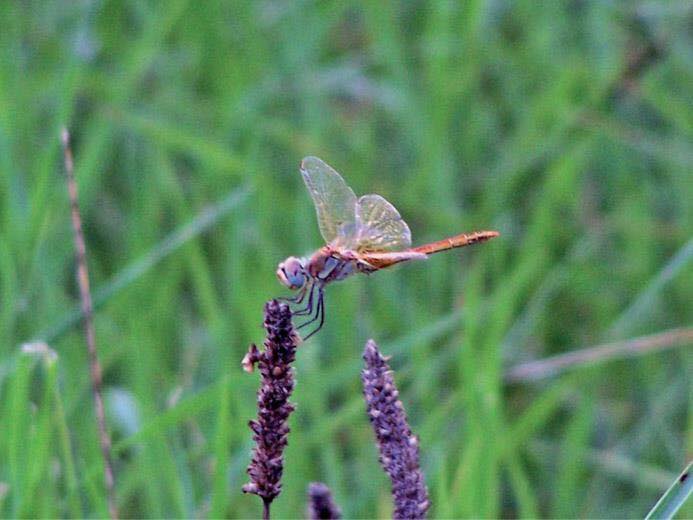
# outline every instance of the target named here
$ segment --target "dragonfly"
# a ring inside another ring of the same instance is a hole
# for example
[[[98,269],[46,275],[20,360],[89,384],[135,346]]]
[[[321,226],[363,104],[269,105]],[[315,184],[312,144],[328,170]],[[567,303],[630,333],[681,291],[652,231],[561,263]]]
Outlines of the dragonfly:
[[[322,328],[325,319],[324,288],[330,283],[343,280],[357,273],[369,274],[403,262],[426,259],[430,254],[483,242],[499,236],[498,231],[480,231],[464,233],[416,247],[411,247],[411,233],[407,224],[393,205],[380,195],[370,194],[357,197],[338,172],[317,157],[306,157],[301,161],[300,171],[315,207],[320,231],[326,244],[310,256],[302,258],[291,256],[279,264],[276,273],[280,283],[297,293],[293,296],[280,299],[303,307],[292,311],[292,316],[308,316],[307,320],[296,328],[301,329],[316,323],[311,332],[303,337],[304,342]]]

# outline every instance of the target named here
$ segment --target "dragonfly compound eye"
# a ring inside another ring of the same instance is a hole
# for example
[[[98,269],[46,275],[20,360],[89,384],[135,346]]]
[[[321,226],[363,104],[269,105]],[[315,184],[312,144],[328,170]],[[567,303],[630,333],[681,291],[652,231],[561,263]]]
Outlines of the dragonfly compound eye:
[[[297,257],[289,257],[283,262],[279,264],[276,274],[281,283],[291,289],[297,289],[302,287],[306,282],[306,278],[302,263]]]

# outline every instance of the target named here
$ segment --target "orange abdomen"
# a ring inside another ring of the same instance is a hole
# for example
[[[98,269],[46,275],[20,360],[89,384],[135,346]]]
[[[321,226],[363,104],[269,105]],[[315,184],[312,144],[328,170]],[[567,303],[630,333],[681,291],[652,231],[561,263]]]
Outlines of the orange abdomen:
[[[496,231],[480,231],[467,234],[464,233],[451,237],[410,249],[412,251],[427,254],[431,254],[451,249],[465,246],[486,241],[498,236],[500,233]]]

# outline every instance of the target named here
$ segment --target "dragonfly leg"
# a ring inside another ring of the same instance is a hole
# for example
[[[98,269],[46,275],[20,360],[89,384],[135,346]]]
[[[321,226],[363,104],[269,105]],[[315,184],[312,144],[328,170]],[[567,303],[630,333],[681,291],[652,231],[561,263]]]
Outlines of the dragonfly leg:
[[[292,316],[296,316],[311,315],[313,311],[313,304],[314,298],[315,284],[312,284],[309,294],[307,305],[303,308],[292,312]],[[296,302],[299,303],[301,302]]]
[[[313,314],[312,312],[308,313],[311,316],[309,320],[301,324],[296,327],[297,330],[303,328],[308,325],[313,323],[320,318],[320,308],[322,304],[323,298],[323,291],[321,287],[318,290],[317,304],[315,308],[315,312]]]
[[[320,320],[318,326],[302,339],[305,341],[318,332],[322,327],[324,323],[325,313],[324,302],[323,297],[323,293],[324,292],[320,291],[318,299],[318,309],[316,315],[320,315]]]
[[[297,294],[291,297],[278,297],[277,300],[291,303],[300,304],[303,300],[307,292],[308,284],[305,284],[299,291]]]
[[[305,284],[300,290],[298,296],[295,300],[294,303],[298,304],[302,303],[307,293],[308,285],[309,284]]]

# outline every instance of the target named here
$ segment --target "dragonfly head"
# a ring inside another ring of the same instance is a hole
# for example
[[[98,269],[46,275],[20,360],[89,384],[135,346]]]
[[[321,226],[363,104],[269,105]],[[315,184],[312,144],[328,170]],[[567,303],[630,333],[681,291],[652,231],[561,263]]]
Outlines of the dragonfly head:
[[[278,278],[281,283],[290,289],[295,290],[304,286],[307,281],[307,275],[303,263],[299,258],[291,256],[279,264],[278,268],[276,272]]]

